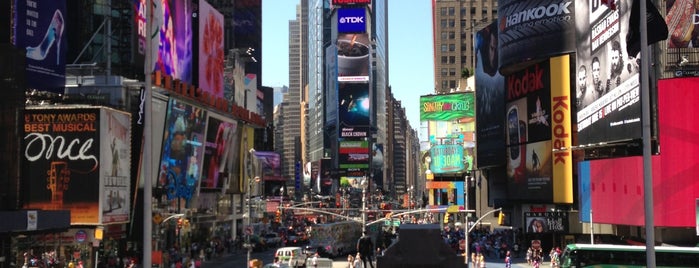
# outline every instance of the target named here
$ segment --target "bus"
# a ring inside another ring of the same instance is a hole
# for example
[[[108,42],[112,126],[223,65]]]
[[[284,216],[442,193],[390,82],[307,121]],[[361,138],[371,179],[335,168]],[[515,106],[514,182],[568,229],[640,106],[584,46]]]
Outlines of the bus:
[[[646,267],[646,246],[617,245],[603,244],[598,245],[582,244],[568,244],[560,257],[560,268],[601,267]],[[656,267],[699,267],[699,247],[655,246]]]

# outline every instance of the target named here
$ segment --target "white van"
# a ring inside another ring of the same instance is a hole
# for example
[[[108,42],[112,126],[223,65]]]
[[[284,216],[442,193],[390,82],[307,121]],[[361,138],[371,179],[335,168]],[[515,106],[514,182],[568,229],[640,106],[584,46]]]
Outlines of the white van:
[[[286,264],[292,267],[304,267],[306,260],[306,256],[303,252],[301,247],[284,247],[277,249],[274,256],[276,261]]]

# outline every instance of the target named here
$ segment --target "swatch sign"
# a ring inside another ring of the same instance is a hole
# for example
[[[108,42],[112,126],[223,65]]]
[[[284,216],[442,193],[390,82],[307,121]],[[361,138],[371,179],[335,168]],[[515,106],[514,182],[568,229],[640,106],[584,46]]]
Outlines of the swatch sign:
[[[339,33],[362,33],[366,32],[366,13],[364,8],[342,8],[338,10],[338,21],[337,25]]]

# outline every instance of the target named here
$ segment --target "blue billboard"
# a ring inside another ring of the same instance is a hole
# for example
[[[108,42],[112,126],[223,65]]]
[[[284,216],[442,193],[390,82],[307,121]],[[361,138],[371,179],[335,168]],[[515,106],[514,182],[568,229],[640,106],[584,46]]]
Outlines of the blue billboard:
[[[26,49],[26,65],[27,87],[29,88],[63,94],[65,82],[65,72],[67,40],[65,35],[66,2],[62,0],[54,1],[16,1],[15,34],[15,46],[22,49]]]
[[[362,33],[366,32],[366,13],[364,8],[342,8],[338,10],[338,21],[337,25],[339,33]]]

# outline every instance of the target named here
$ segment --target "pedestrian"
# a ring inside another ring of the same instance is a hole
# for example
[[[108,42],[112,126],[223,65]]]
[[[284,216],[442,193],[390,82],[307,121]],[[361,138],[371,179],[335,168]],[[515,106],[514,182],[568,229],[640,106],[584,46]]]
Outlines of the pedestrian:
[[[363,262],[363,267],[367,268],[367,261],[372,268],[374,268],[372,260],[372,256],[374,251],[374,246],[370,236],[364,230],[363,236],[359,238],[356,249],[361,257],[361,261]]]
[[[347,259],[348,264],[347,268],[354,268],[354,256],[350,254],[348,254]]]
[[[353,264],[353,268],[362,268],[362,264],[361,257],[362,257],[361,253],[357,253],[355,258],[354,259]]]
[[[482,253],[479,254],[479,258],[478,263],[479,261],[479,266],[477,267],[484,268],[486,267],[486,262],[485,257]]]
[[[312,257],[310,261],[311,267],[317,268],[318,266],[318,260],[319,254],[316,252],[313,257]]]
[[[505,268],[511,268],[511,262],[510,251],[507,251],[505,258]]]

